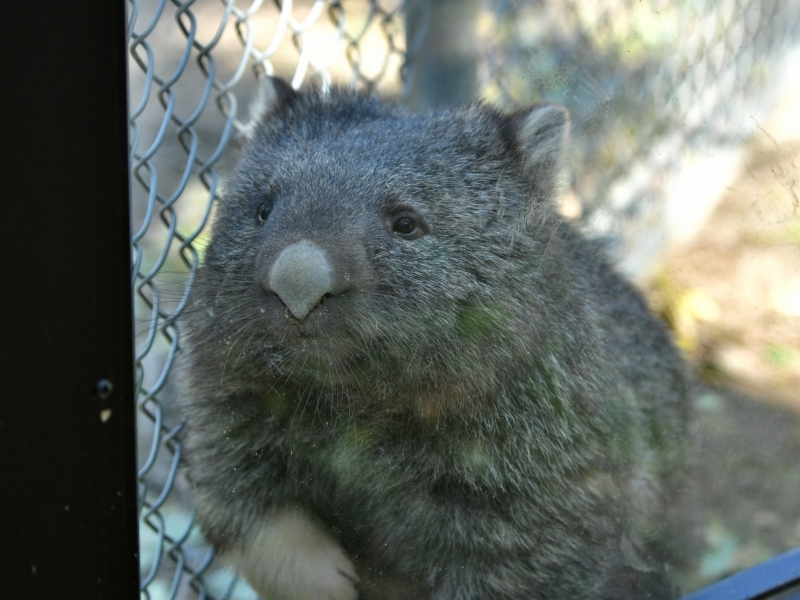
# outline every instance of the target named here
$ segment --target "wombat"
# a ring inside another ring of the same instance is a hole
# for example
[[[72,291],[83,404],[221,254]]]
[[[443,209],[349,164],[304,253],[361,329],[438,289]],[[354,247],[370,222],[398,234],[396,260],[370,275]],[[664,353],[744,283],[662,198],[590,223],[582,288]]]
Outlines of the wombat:
[[[679,483],[687,421],[687,375],[669,335],[633,287],[614,272],[601,247],[559,216],[554,199],[570,122],[563,107],[546,103],[508,114],[481,104],[417,115],[362,94],[337,88],[296,92],[278,78],[265,80],[263,115],[222,195],[185,321],[183,404],[186,416],[186,457],[201,529],[218,552],[267,600],[374,599],[671,598],[664,510]]]

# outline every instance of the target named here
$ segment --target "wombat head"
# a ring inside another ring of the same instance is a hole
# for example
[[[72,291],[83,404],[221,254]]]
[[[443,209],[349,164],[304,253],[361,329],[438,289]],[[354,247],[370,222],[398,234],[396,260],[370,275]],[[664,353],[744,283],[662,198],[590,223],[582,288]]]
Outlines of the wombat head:
[[[331,395],[343,401],[364,398],[430,410],[461,406],[485,395],[527,349],[535,330],[548,328],[547,294],[557,294],[558,286],[543,286],[542,261],[556,217],[550,202],[568,129],[567,111],[556,105],[539,105],[508,115],[481,105],[411,116],[400,108],[345,90],[295,92],[279,79],[267,79],[262,96],[265,100],[261,119],[222,197],[189,319],[196,361],[229,385],[270,388],[278,381],[338,391]]]

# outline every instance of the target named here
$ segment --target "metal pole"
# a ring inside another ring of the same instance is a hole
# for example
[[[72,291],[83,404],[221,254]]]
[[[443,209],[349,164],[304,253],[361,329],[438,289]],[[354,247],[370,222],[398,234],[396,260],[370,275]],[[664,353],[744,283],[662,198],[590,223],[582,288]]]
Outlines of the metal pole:
[[[407,41],[409,53],[406,64],[406,102],[413,109],[419,111],[446,105],[458,105],[474,100],[477,90],[478,48],[476,33],[476,22],[481,4],[479,0],[406,0],[406,15]]]
[[[138,580],[132,326],[129,235],[125,7],[123,1],[91,0],[83,2],[7,3],[3,8],[4,33],[0,38],[3,88],[0,118],[2,189],[0,213],[0,302],[4,322],[0,339],[3,393],[0,403],[0,547],[4,556],[0,577],[0,598],[138,600]]]

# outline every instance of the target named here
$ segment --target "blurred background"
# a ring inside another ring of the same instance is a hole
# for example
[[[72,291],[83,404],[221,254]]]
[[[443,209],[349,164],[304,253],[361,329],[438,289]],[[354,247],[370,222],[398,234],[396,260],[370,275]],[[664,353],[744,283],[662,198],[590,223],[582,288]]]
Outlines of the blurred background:
[[[276,74],[295,86],[356,86],[419,111],[478,100],[511,109],[542,101],[562,102],[571,112],[574,132],[560,200],[561,212],[592,236],[602,236],[620,268],[644,290],[654,309],[667,321],[702,379],[694,423],[694,474],[685,499],[696,540],[687,550],[687,567],[676,575],[685,593],[800,544],[800,4],[800,0],[496,0],[195,0],[129,0],[130,132],[137,358],[142,598],[256,598],[246,584],[217,564],[194,524],[181,467],[180,418],[174,406],[181,312],[201,260],[215,201],[238,154],[241,136],[253,126],[249,106],[261,77]]]

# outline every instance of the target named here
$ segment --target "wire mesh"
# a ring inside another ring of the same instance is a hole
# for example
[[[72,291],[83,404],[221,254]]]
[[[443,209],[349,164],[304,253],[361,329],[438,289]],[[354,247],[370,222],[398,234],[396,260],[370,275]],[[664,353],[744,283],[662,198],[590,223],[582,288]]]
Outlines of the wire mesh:
[[[194,275],[203,258],[204,233],[213,216],[225,172],[231,168],[238,139],[254,125],[245,103],[264,75],[280,75],[297,88],[312,81],[324,87],[335,83],[364,88],[387,97],[401,97],[407,45],[402,0],[252,0],[129,0],[130,94],[134,301],[137,323],[136,342],[142,597],[147,599],[254,598],[256,593],[217,562],[195,525],[187,497],[189,485],[181,471],[181,420],[174,407],[177,374],[174,364],[180,348],[180,315],[191,292]],[[671,183],[694,157],[736,150],[769,107],[775,82],[783,75],[783,62],[800,37],[800,0],[726,0],[674,3],[624,0],[600,1],[486,1],[468,35],[479,45],[478,84],[482,98],[512,107],[543,100],[560,101],[570,109],[577,132],[568,194],[585,226],[612,239],[622,266],[631,274],[642,272],[671,226],[666,208],[677,199]]]
[[[792,76],[785,62],[791,48],[796,47],[800,25],[800,4],[795,0],[724,0],[693,2],[666,2],[662,0],[594,2],[566,0],[559,2],[497,2],[482,17],[485,62],[481,72],[481,87],[489,100],[514,106],[544,100],[560,102],[570,109],[576,131],[569,188],[589,229],[608,238],[623,270],[633,278],[642,274],[662,247],[664,238],[686,238],[700,222],[686,222],[686,213],[705,214],[741,161],[737,151],[763,120],[774,98],[775,85],[785,76]],[[709,206],[687,207],[679,196],[687,179],[696,178],[699,170],[706,179],[719,175],[703,201]]]
[[[196,528],[184,498],[188,483],[181,477],[180,419],[172,412],[174,393],[170,376],[179,347],[179,316],[185,305],[196,270],[202,259],[203,231],[212,215],[214,201],[220,190],[220,172],[228,168],[235,139],[253,125],[249,113],[239,107],[239,98],[251,96],[257,80],[265,75],[280,74],[297,87],[310,80],[327,87],[334,80],[389,93],[397,89],[404,52],[397,2],[363,2],[351,7],[338,2],[184,2],[160,0],[130,2],[128,39],[131,59],[131,169],[133,177],[133,276],[137,322],[136,366],[139,428],[142,597],[147,598],[249,598],[255,595],[231,573],[219,568]]]

